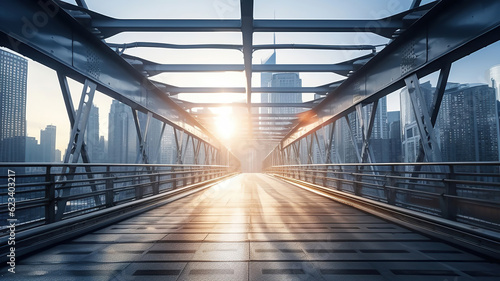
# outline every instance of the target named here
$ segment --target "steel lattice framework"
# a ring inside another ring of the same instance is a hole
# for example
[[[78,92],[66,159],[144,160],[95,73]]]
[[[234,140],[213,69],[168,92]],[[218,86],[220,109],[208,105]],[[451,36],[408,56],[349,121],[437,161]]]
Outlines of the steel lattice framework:
[[[247,125],[240,135],[240,138],[274,142],[277,147],[267,160],[267,164],[290,164],[298,162],[294,158],[301,154],[298,143],[305,141],[310,152],[315,145],[324,147],[324,151],[331,151],[331,138],[320,141],[316,132],[327,126],[333,133],[333,122],[356,110],[363,130],[363,147],[357,151],[359,162],[372,162],[369,145],[374,113],[367,120],[360,111],[368,104],[375,113],[380,98],[407,85],[417,116],[418,128],[424,142],[419,160],[440,161],[433,129],[449,72],[451,63],[500,39],[500,20],[497,15],[500,8],[499,1],[461,1],[443,0],[421,5],[421,1],[415,0],[406,11],[384,18],[369,20],[307,20],[289,19],[271,20],[255,19],[253,0],[240,0],[240,18],[227,20],[175,19],[116,19],[90,10],[83,0],[76,1],[77,5],[55,0],[25,1],[3,1],[0,13],[0,44],[57,70],[73,131],[68,149],[74,153],[64,161],[76,163],[80,155],[86,160],[85,144],[78,136],[84,133],[89,109],[84,106],[92,102],[93,93],[97,90],[130,106],[135,117],[143,162],[149,163],[144,148],[148,128],[140,128],[137,118],[137,111],[147,114],[148,120],[155,118],[174,128],[177,136],[178,163],[182,163],[182,140],[181,135],[185,134],[197,153],[203,149],[209,164],[220,163],[227,150],[208,129],[207,113],[189,113],[185,111],[195,107],[210,107],[223,105],[189,103],[176,98],[179,93],[246,93],[246,103],[231,105],[248,108],[241,118]],[[126,49],[143,47],[196,50],[201,49],[240,50],[244,56],[241,64],[162,64],[125,54]],[[357,32],[372,33],[390,40],[388,46],[370,45],[254,44],[253,36],[255,32],[322,33]],[[292,64],[258,65],[252,63],[253,52],[266,49],[363,50],[370,53],[354,59],[334,64]],[[123,32],[240,32],[243,44],[190,44],[182,45],[152,42],[108,43],[102,40]],[[167,72],[227,72],[244,72],[247,81],[240,87],[216,88],[179,87],[150,80],[156,75]],[[286,73],[291,72],[322,72],[343,75],[346,79],[315,87],[260,88],[252,86],[252,74],[260,72]],[[302,104],[265,104],[252,102],[252,93],[314,93],[322,98]],[[436,97],[429,112],[416,105],[423,103],[417,79],[435,71],[441,72]],[[76,113],[70,101],[67,76],[85,85],[79,109]],[[299,115],[289,114],[271,114],[251,109],[268,107],[297,107],[307,111]],[[333,161],[330,155],[325,155],[324,162]]]

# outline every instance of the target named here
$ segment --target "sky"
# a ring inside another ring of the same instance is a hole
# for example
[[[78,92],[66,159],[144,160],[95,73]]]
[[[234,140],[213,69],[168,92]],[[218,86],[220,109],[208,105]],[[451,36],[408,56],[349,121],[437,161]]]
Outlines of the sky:
[[[406,10],[413,0],[313,0],[309,1],[297,0],[256,0],[254,10],[256,19],[371,19],[382,18]],[[239,0],[233,0],[153,0],[147,1],[117,0],[86,0],[87,5],[90,9],[108,16],[119,18],[200,19],[239,19]],[[69,139],[69,123],[55,71],[30,60],[28,74],[28,99],[27,104],[28,136],[39,138],[41,129],[50,124],[57,126],[58,133],[56,147],[64,152]],[[128,49],[126,53],[160,63],[179,64],[183,63],[212,64],[243,64],[242,52],[231,50],[175,50],[144,48]],[[142,41],[182,44],[213,43],[242,44],[240,33],[206,33],[122,33],[105,40],[111,43],[122,43]],[[450,81],[454,82],[487,83],[488,79],[486,72],[491,66],[500,64],[499,50],[500,46],[496,43],[477,54],[467,57],[453,65]],[[279,33],[275,35],[276,43],[339,44],[386,44],[388,39],[369,33]],[[177,86],[213,87],[244,86],[245,80],[243,73],[225,73],[197,74],[168,73],[153,77],[152,79]],[[368,53],[370,51],[341,51],[277,50],[277,64],[299,64],[303,63],[318,64],[336,63],[351,59]],[[329,73],[300,73],[304,87],[321,85],[344,79],[344,77]],[[222,95],[181,95],[181,98],[203,102],[244,102],[245,94]],[[100,109],[100,134],[107,138],[108,116],[111,98],[97,92],[95,103]],[[254,44],[272,44],[274,33],[254,33]],[[81,84],[70,81],[73,102],[77,107],[82,88]],[[270,55],[273,50],[262,50],[254,52],[253,63],[257,65]],[[388,107],[390,111],[399,109],[399,101],[397,93],[388,97]],[[252,81],[254,87],[260,86],[260,74],[254,73]],[[434,85],[437,74],[428,78]],[[259,103],[259,95],[253,95],[253,100]],[[305,95],[304,99],[311,99],[311,95]],[[423,5],[431,1],[423,1]]]

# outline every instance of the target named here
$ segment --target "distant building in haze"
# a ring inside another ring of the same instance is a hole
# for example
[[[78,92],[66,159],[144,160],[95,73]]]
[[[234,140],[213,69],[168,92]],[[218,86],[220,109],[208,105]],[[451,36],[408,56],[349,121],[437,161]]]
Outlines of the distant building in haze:
[[[135,163],[138,153],[138,139],[132,113],[130,107],[116,100],[113,100],[110,110],[109,116],[108,139],[108,158],[110,163]]]
[[[56,147],[56,126],[51,125],[47,125],[45,129],[40,131],[40,142],[41,156],[41,160],[44,162],[56,162],[56,153],[55,155]]]

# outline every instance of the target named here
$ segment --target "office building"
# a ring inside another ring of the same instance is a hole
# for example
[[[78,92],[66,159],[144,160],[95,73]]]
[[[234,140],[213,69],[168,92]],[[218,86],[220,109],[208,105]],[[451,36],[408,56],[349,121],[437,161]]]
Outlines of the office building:
[[[28,67],[27,60],[19,56],[0,49],[0,162],[25,162],[26,136],[26,109],[27,87],[27,73]]]
[[[116,100],[113,100],[110,110],[109,116],[108,139],[108,158],[111,163],[135,163],[138,155],[138,138],[132,114],[130,107]]]
[[[55,162],[56,158],[55,152],[56,148],[56,126],[51,125],[47,125],[45,129],[40,131],[40,142],[41,156],[41,160],[44,162],[51,162],[49,163]]]

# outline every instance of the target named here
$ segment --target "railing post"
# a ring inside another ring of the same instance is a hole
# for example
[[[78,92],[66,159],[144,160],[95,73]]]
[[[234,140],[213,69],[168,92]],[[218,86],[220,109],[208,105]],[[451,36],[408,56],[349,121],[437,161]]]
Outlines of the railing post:
[[[187,184],[187,180],[190,176],[191,178],[190,167],[188,172],[186,172],[186,169],[183,169],[183,173],[182,175],[183,181],[182,179],[183,183],[183,186],[186,186]]]
[[[389,176],[386,181],[386,184],[384,186],[385,191],[388,204],[393,205],[395,205],[396,201],[396,190],[392,188],[395,184],[396,181],[394,180],[393,176],[396,176],[395,166],[393,165],[391,165],[391,171],[389,172]],[[386,185],[389,185],[389,187],[385,186]]]
[[[337,191],[342,191],[343,187],[342,189],[343,181],[342,183],[343,175],[340,173],[336,176]],[[342,170],[339,165],[338,168],[339,166],[339,172],[343,172],[342,171]]]
[[[359,165],[356,165],[356,168],[354,178],[355,183],[354,183],[353,187],[355,195],[361,196],[361,187],[359,182],[361,181],[361,176],[358,174],[362,171],[361,170]]]
[[[114,198],[113,185],[114,187],[113,181],[111,178],[111,171],[110,173],[111,167],[109,166],[110,165],[106,166],[106,188],[105,186],[106,190],[105,194],[106,208],[108,208],[113,207],[114,203]]]
[[[172,189],[176,189],[177,187],[177,183],[176,176],[175,172],[176,172],[174,167],[172,165],[171,170],[171,174],[170,178],[172,179]]]
[[[322,171],[323,178],[322,182],[324,187],[328,187],[327,186],[328,170],[330,166],[325,166],[325,168],[323,172]]]
[[[55,197],[55,176],[51,174],[51,166],[46,166],[46,173],[45,180],[48,184],[46,185],[45,196],[48,201],[48,202],[45,208],[45,223],[48,224],[55,222],[55,215],[56,209],[55,211],[56,206]]]
[[[455,221],[457,214],[457,206],[455,198],[449,197],[445,195],[453,196],[457,196],[456,183],[454,182],[445,182],[445,191],[441,199],[442,216],[447,219]],[[454,165],[449,165],[449,170],[448,179],[453,180],[455,179]]]
[[[157,167],[157,169],[155,169],[152,172],[156,170],[156,176],[154,173],[151,177],[154,178],[154,182],[152,184],[152,191],[153,195],[155,195],[159,194],[160,180],[160,175],[159,170],[158,172],[159,167]]]
[[[135,186],[135,198],[136,200],[144,198],[143,197],[143,193],[144,191],[142,186],[141,185],[141,180],[140,175],[137,174],[137,170],[136,172],[136,175],[138,180],[136,181],[138,182],[135,184],[139,186]]]

